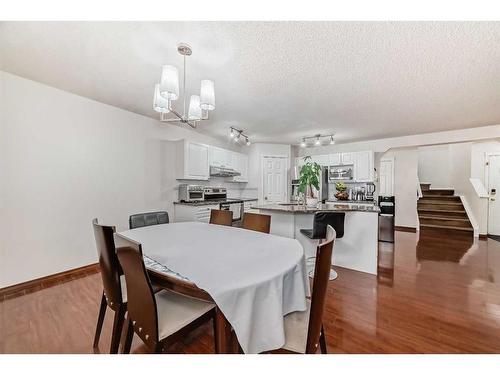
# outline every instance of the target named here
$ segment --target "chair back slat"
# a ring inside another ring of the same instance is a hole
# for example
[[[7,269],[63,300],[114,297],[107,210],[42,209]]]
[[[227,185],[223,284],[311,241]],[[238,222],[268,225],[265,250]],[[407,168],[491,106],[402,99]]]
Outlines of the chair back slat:
[[[326,232],[326,238],[328,239],[317,247],[316,258],[313,282],[313,288],[311,298],[311,304],[309,321],[306,348],[306,353],[311,354],[316,352],[319,342],[322,324],[323,314],[331,266],[331,262],[335,235],[335,230],[328,224]]]
[[[228,226],[232,226],[232,220],[233,218],[232,211],[228,210],[220,210],[212,209],[210,214],[210,218],[209,223],[211,224],[215,224]]]
[[[242,228],[256,231],[269,234],[270,232],[271,216],[262,214],[250,213],[244,213],[243,218]]]
[[[113,235],[115,232],[115,226],[106,226],[98,224],[97,218],[92,221],[93,228],[99,260],[100,272],[102,279],[104,292],[109,306],[114,310],[117,309],[119,304],[123,303],[121,289],[120,277],[123,273],[116,255],[115,246]]]
[[[159,211],[157,212],[142,213],[131,215],[129,218],[129,229],[133,229],[142,227],[161,224],[165,224],[169,223],[169,217],[168,212],[164,211]]]
[[[115,233],[116,252],[125,276],[127,292],[127,308],[129,316],[133,324],[134,332],[149,346],[153,348],[158,341],[158,327],[157,306],[152,286],[144,264],[141,244],[134,241],[130,240],[119,234]]]

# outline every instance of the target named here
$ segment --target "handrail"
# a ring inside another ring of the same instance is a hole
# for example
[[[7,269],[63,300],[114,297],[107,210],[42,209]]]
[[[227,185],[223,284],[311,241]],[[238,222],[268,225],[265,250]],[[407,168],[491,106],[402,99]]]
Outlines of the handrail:
[[[422,193],[420,181],[418,175],[417,176],[417,195],[418,199],[419,199],[423,197],[423,193]]]

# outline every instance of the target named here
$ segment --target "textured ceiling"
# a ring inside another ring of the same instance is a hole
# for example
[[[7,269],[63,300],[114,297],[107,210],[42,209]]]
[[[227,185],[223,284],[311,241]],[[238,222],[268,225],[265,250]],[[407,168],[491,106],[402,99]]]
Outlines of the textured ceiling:
[[[334,132],[340,142],[387,137],[500,123],[500,23],[454,22],[143,22],[2,22],[0,26],[0,69],[99,101],[158,119],[152,108],[153,89],[160,76],[162,64],[169,63],[181,67],[182,60],[175,50],[179,42],[189,42],[194,52],[188,61],[188,92],[199,92],[199,81],[204,78],[215,80],[217,106],[209,121],[199,125],[198,131],[215,136],[226,136],[229,125],[243,128],[254,141],[289,143],[297,143],[302,136]]]

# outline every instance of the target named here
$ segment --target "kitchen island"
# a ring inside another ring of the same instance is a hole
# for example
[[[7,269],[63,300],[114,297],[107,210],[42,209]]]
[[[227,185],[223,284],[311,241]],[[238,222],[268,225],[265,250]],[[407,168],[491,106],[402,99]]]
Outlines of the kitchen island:
[[[311,207],[295,204],[277,204],[255,205],[251,207],[263,214],[271,215],[271,233],[285,237],[297,239],[302,245],[307,257],[315,256],[318,240],[312,240],[300,233],[300,229],[312,229],[314,213],[318,211],[326,211],[345,212],[344,236],[335,242],[332,260],[332,264],[338,266],[372,274],[377,274],[378,245],[378,219],[379,207],[373,204],[337,203],[339,202],[320,204],[316,207]]]

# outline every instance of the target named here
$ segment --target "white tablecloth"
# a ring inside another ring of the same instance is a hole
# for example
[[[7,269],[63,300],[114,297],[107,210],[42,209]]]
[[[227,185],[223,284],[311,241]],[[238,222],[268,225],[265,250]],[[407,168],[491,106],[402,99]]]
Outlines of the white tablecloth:
[[[297,240],[243,229],[196,222],[185,222],[152,226],[121,232],[121,234],[142,244],[144,254],[173,271],[187,278],[209,293],[234,329],[244,353],[257,353],[282,347],[285,343],[283,316],[294,311],[304,311],[306,307],[306,296],[309,292],[303,248]]]

